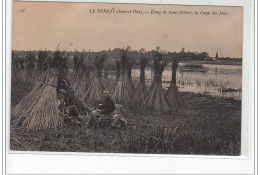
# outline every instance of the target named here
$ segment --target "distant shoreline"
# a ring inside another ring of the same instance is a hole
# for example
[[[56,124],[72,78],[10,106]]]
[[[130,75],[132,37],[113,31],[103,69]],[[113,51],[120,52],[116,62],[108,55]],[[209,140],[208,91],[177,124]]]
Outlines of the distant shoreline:
[[[242,66],[242,61],[236,61],[226,60],[210,61],[193,60],[189,60],[185,61],[187,60],[183,60],[181,61],[180,62],[180,63],[184,63],[197,64],[208,64],[223,65],[229,65]]]

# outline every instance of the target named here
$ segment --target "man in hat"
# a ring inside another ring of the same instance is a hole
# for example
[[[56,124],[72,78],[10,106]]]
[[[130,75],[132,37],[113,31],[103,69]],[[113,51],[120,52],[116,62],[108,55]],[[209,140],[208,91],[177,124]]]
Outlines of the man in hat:
[[[99,105],[99,107],[91,112],[91,116],[88,124],[90,126],[94,125],[98,122],[100,117],[110,117],[112,118],[113,113],[115,109],[115,104],[111,97],[110,96],[108,91],[106,90],[102,93],[104,93],[104,99],[103,103]]]
[[[105,115],[112,114],[110,113],[114,112],[115,108],[115,104],[111,98],[109,92],[110,91],[104,90],[104,100],[102,104],[98,107],[98,111],[103,114]]]

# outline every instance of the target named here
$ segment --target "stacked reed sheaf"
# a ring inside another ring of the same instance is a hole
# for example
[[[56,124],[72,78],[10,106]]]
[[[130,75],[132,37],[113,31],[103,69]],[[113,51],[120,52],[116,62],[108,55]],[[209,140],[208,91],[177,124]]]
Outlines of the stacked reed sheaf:
[[[63,125],[63,120],[59,113],[58,104],[59,106],[59,101],[57,97],[56,85],[57,83],[57,72],[49,70],[44,75],[44,81],[37,82],[33,89],[11,110],[11,114],[12,118],[11,123],[14,125],[20,125],[29,129],[38,129],[57,128]]]
[[[108,55],[106,51],[89,53],[85,52],[74,52],[74,65],[73,70],[69,70],[68,60],[69,56],[67,52],[54,51],[53,60],[47,52],[38,52],[38,72],[43,73],[37,80],[30,93],[25,96],[12,110],[12,124],[19,125],[30,129],[34,128],[38,129],[55,128],[62,126],[63,122],[58,110],[59,100],[56,93],[59,89],[57,81],[60,79],[67,79],[68,74],[68,87],[65,88],[72,104],[78,107],[79,113],[83,115],[85,111],[89,111],[89,106],[100,103],[104,100],[103,90],[109,90],[112,97],[115,102],[124,106],[124,108],[135,107],[135,110],[168,111],[173,111],[186,107],[178,91],[176,84],[176,74],[178,63],[178,59],[182,53],[176,54],[162,52],[159,47],[149,53],[144,51],[131,51],[130,46],[125,49],[121,49],[114,55]],[[162,74],[168,62],[172,61],[172,82],[167,92],[162,89]],[[153,63],[154,75],[154,79],[152,84],[147,92],[145,83],[145,69],[150,59]],[[131,72],[136,61],[135,58],[139,58],[139,63],[141,70],[140,81],[136,89],[132,81]],[[113,88],[108,77],[109,71],[109,63],[113,63],[113,59],[115,60],[114,64],[116,72],[116,84]],[[27,64],[28,70],[34,70],[35,57],[30,53],[28,61],[34,64]],[[25,76],[30,79],[33,76]],[[59,77],[63,74],[62,78]]]

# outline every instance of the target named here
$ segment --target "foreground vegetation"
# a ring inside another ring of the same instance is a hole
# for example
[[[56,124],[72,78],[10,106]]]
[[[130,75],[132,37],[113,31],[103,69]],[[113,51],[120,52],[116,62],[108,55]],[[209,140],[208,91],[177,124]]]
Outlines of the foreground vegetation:
[[[11,126],[10,146],[11,150],[29,151],[51,151],[82,152],[137,153],[151,153],[155,154],[159,153],[182,154],[236,155],[240,155],[241,125],[241,101],[230,99],[226,99],[205,95],[189,93],[180,93],[187,104],[188,110],[184,109],[174,113],[156,113],[145,111],[137,111],[123,108],[121,113],[128,121],[128,126],[124,129],[99,128],[93,129],[87,128],[86,123],[86,119],[82,119],[81,124],[68,124],[58,129],[38,130],[29,130],[19,127],[15,127]]]

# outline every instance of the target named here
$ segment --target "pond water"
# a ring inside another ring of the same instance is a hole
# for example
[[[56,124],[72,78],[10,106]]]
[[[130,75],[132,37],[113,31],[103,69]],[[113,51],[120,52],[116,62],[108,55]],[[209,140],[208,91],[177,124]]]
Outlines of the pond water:
[[[203,64],[179,63],[177,71],[177,85],[180,92],[190,92],[207,94],[215,96],[228,97],[230,98],[241,99],[242,85],[242,66],[234,65],[225,65]],[[171,66],[169,65],[164,70],[162,79],[163,83],[163,88],[166,89],[169,87],[171,79]],[[153,71],[148,66],[146,69],[146,82],[149,86],[152,82],[153,78]],[[135,67],[132,72],[132,76],[134,81],[139,81],[140,69]]]

